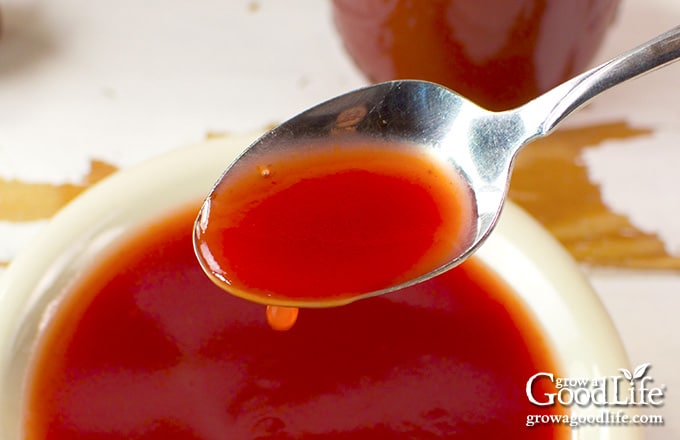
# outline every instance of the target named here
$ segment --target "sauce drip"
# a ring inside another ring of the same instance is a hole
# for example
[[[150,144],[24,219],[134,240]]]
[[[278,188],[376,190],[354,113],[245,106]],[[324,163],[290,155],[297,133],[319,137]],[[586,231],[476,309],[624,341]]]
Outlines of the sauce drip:
[[[267,306],[266,311],[267,322],[273,330],[284,331],[291,329],[297,320],[299,309],[294,307]]]
[[[305,310],[305,316],[288,332],[274,332],[265,321],[262,306],[225,294],[204,275],[193,254],[191,231],[198,205],[194,205],[125,239],[70,286],[66,296],[53,311],[39,338],[26,387],[25,440],[123,440],[298,439],[302,440],[493,439],[547,440],[571,438],[571,428],[547,424],[525,427],[527,414],[555,414],[561,406],[539,408],[529,403],[525,394],[526,380],[538,371],[561,372],[533,319],[510,289],[474,258],[429,281],[392,294],[362,300],[343,307]],[[549,385],[539,383],[536,394]]]
[[[374,145],[318,147],[297,155],[278,155],[229,180],[220,182],[206,202],[196,223],[195,236],[196,254],[206,271],[216,283],[231,293],[264,304],[289,306],[324,307],[344,304],[365,294],[400,284],[428,273],[444,264],[466,244],[471,227],[474,209],[471,195],[462,180],[429,157],[400,146],[378,144]]]

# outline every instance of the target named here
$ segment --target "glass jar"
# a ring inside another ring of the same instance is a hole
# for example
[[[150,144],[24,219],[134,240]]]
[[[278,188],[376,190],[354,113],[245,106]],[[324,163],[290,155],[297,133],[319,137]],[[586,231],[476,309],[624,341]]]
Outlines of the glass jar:
[[[443,84],[490,110],[504,110],[520,105],[586,69],[600,45],[615,14],[619,0],[332,0],[335,24],[347,50],[361,71],[373,82],[401,79],[421,79]]]

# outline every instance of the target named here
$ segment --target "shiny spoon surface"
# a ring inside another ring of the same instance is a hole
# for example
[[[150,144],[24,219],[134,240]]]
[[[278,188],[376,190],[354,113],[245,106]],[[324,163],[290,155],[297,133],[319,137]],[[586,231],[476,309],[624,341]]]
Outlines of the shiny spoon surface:
[[[357,294],[351,300],[382,294],[424,281],[456,266],[472,255],[490,234],[497,222],[506,198],[513,162],[521,148],[536,139],[547,135],[566,117],[594,97],[618,84],[680,59],[680,25],[638,47],[571,79],[517,109],[500,112],[487,111],[445,87],[429,82],[410,80],[391,81],[359,89],[324,102],[296,116],[265,134],[251,145],[240,157],[229,166],[216,185],[224,184],[238,178],[240,171],[259,163],[268,156],[292,145],[324,145],[335,138],[351,133],[352,142],[379,142],[417,145],[424,152],[442,158],[467,181],[476,205],[476,221],[460,252],[431,272],[402,283],[379,290]],[[195,224],[195,237],[199,234],[209,208],[209,195]],[[277,301],[277,305],[296,307],[323,306],[302,301]],[[213,280],[227,291],[230,286],[213,276]],[[205,260],[196,247],[200,263],[209,273]]]

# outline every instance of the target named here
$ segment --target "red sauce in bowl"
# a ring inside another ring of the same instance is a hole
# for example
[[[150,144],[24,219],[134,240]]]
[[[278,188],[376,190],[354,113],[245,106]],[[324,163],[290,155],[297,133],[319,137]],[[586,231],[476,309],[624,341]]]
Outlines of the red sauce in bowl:
[[[481,439],[504,438],[543,439],[568,438],[569,430],[550,425],[525,427],[527,414],[548,414],[558,409],[533,407],[524,393],[527,379],[539,370],[560,373],[538,328],[513,292],[476,259],[416,287],[336,308],[301,310],[297,324],[289,332],[274,332],[266,323],[263,306],[224,293],[207,278],[196,262],[192,244],[192,227],[198,206],[192,206],[136,232],[85,272],[74,284],[41,334],[27,384],[25,438],[62,440],[169,439]]]
[[[420,79],[440,83],[491,110],[504,110],[518,106],[577,74],[587,67],[600,45],[614,16],[619,0],[430,0],[424,1],[402,0],[333,0],[333,11],[336,27],[349,54],[370,80],[376,82],[397,79]]]
[[[214,280],[229,292],[260,303],[313,306],[331,306],[348,302],[364,294],[398,285],[426,274],[443,265],[467,246],[474,230],[474,200],[462,178],[447,172],[432,157],[397,146],[378,143],[374,145],[333,145],[317,147],[296,155],[282,153],[266,159],[232,179],[220,182],[209,197],[197,222],[195,241],[198,259]]]

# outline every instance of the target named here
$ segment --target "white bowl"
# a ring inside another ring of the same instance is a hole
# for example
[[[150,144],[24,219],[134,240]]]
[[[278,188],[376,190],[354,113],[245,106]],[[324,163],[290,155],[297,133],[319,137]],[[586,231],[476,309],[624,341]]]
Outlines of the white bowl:
[[[9,266],[0,283],[0,439],[9,440],[20,439],[22,389],[34,340],[74,275],[128,231],[167,212],[204,197],[223,170],[256,136],[252,135],[216,139],[166,155],[141,166],[117,173],[84,193],[60,212],[28,248]],[[615,375],[619,368],[628,368],[628,363],[619,338],[606,311],[573,261],[548,233],[516,206],[509,204],[504,211],[498,228],[477,255],[517,292],[544,332],[565,377],[592,378]],[[586,439],[640,439],[640,431],[635,427],[616,428],[605,426],[575,428],[572,438]],[[599,408],[583,408],[586,413],[598,414]]]

